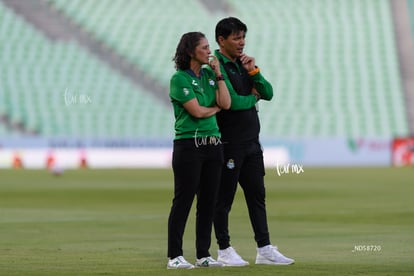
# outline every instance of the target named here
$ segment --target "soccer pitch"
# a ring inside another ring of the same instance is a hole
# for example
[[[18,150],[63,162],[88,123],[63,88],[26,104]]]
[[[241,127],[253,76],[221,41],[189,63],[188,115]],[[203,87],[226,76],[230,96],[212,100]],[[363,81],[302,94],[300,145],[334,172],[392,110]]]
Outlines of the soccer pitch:
[[[267,169],[266,180],[268,217],[272,243],[278,245],[282,253],[296,260],[296,264],[289,266],[260,266],[254,264],[256,249],[242,191],[239,187],[231,214],[230,228],[233,245],[242,256],[250,262],[250,266],[241,268],[216,268],[172,271],[166,269],[167,220],[173,192],[172,170],[92,170],[88,169],[67,171],[60,176],[55,176],[44,170],[0,170],[0,275],[238,275],[414,275],[414,168],[304,168],[304,172],[297,174],[292,173],[279,176],[275,170]],[[194,238],[194,205],[184,235],[184,253],[188,261],[195,262]],[[217,247],[214,236],[211,251],[212,257],[217,258]]]

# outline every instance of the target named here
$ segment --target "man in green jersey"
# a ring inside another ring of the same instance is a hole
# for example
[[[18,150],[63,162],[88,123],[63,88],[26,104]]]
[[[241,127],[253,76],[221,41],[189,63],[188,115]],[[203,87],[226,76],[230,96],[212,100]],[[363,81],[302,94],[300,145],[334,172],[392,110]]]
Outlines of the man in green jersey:
[[[175,134],[172,164],[174,175],[174,196],[168,222],[168,269],[191,268],[195,267],[184,259],[182,246],[185,227],[194,197],[197,196],[196,226],[196,267],[222,266],[222,264],[213,259],[210,254],[212,224],[217,193],[219,185],[223,160],[223,151],[221,141],[221,135],[217,123],[215,114],[222,109],[229,109],[231,102],[229,93],[220,70],[219,62],[211,53],[208,42],[204,35],[198,32],[191,32],[183,35],[178,45],[174,59],[177,71],[172,77],[170,83],[170,96],[174,110],[175,120]],[[203,66],[209,63],[210,67]]]
[[[271,244],[269,235],[266,212],[264,176],[265,172],[262,149],[259,141],[260,123],[255,105],[259,99],[271,100],[273,96],[273,89],[271,85],[263,76],[255,63],[255,59],[243,53],[247,28],[238,18],[230,17],[222,20],[216,25],[215,36],[220,49],[214,52],[220,63],[223,75],[231,96],[231,109],[220,112],[216,117],[221,131],[224,150],[224,163],[214,223],[215,231],[219,247],[218,260],[228,266],[243,266],[249,263],[241,258],[230,244],[230,238],[228,226],[229,215],[236,191],[239,182],[243,190],[257,247],[256,264],[283,265],[293,264],[294,260],[283,256],[276,247]]]

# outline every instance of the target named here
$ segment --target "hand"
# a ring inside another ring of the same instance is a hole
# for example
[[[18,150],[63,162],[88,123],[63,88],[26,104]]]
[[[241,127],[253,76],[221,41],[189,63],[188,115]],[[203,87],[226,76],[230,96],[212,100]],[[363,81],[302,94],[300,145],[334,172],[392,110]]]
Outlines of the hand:
[[[219,62],[216,56],[213,55],[209,57],[209,64],[212,69],[213,69],[216,74],[217,75],[221,75],[220,66]]]
[[[251,93],[255,96],[258,101],[261,97],[260,93],[253,87]]]
[[[215,107],[216,109],[216,113],[220,112],[221,110],[220,105],[219,107],[216,103]]]
[[[242,53],[240,56],[240,60],[243,66],[247,71],[251,71],[255,69],[255,59],[252,57],[245,55],[247,54]]]

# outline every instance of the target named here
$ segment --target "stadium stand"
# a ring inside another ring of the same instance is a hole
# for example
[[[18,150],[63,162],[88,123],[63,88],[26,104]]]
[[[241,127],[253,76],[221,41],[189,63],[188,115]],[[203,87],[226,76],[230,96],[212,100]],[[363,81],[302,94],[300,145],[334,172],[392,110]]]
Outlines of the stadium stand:
[[[414,36],[414,0],[407,0],[409,12],[411,20],[411,28],[413,36]]]
[[[404,0],[402,1],[389,1],[392,16],[395,41],[397,52],[401,85],[403,91],[405,110],[406,108],[406,116],[408,124],[408,131],[412,136],[414,133],[414,94],[411,92],[414,91],[414,34],[412,26],[413,26],[414,19],[411,12],[412,1]]]
[[[209,14],[198,1],[186,1],[185,5],[173,4],[168,0],[152,1],[135,1],[121,0],[117,1],[105,0],[93,0],[86,3],[82,1],[49,0],[55,7],[91,33],[98,39],[105,42],[108,46],[114,48],[122,55],[126,57],[138,66],[145,68],[163,84],[167,86],[170,78],[174,71],[171,61],[178,39],[182,34],[191,30],[211,30],[210,20],[213,20]],[[163,7],[162,16],[158,8]]]
[[[172,116],[170,112],[166,112],[166,107],[148,93],[133,86],[130,82],[109,68],[104,64],[80,48],[74,43],[53,43],[30,25],[0,3],[0,16],[2,20],[1,41],[8,41],[2,44],[2,50],[0,54],[2,63],[8,65],[2,67],[2,107],[2,112],[6,114],[12,122],[24,124],[26,128],[30,129],[39,135],[49,137],[59,136],[74,137],[148,137],[171,136]]]
[[[387,1],[288,1],[265,1],[270,8],[265,10],[249,2],[242,6],[236,5],[236,1],[231,1],[241,17],[245,19],[252,30],[248,35],[249,43],[257,41],[259,45],[256,49],[250,48],[260,62],[269,62],[261,64],[276,87],[276,101],[271,104],[262,104],[262,116],[265,123],[263,134],[280,133],[284,135],[312,136],[316,135],[329,136],[387,136],[395,134],[405,134],[407,129],[393,37],[391,18]]]
[[[168,0],[153,1],[101,0],[48,0],[49,7],[56,10],[135,65],[148,73],[165,88],[174,69],[171,59],[180,36],[186,31],[201,30],[208,36],[212,49],[217,48],[214,39],[214,25],[222,16],[234,15],[246,22],[249,28],[246,52],[254,56],[265,75],[274,85],[276,98],[271,102],[259,103],[263,137],[355,137],[360,136],[391,137],[408,133],[389,5],[388,1],[354,0],[317,1],[299,0],[288,1],[276,0],[245,1],[242,6],[237,0],[225,0],[231,10],[229,14],[209,12],[199,1],[172,2]],[[0,3],[0,12],[3,19],[0,41],[8,41],[2,46],[1,60],[9,64],[2,77],[6,88],[5,105],[0,106],[15,121],[20,121],[44,136],[101,136],[134,137],[153,136],[172,137],[172,112],[147,90],[133,86],[131,82],[72,42],[51,42]],[[67,104],[64,100],[65,91],[71,96],[89,96],[94,104]]]

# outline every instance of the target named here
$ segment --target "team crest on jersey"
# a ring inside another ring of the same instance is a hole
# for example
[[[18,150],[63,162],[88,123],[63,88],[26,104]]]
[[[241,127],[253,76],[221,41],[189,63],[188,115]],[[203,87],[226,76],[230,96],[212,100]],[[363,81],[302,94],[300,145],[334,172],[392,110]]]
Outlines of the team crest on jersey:
[[[215,85],[215,81],[211,79],[209,79],[209,83],[212,87],[213,86]]]
[[[189,92],[188,88],[183,88],[183,92],[185,96],[188,96]]]
[[[203,87],[200,86],[196,80],[192,80],[193,89],[194,91],[198,91],[202,92],[204,91]]]
[[[229,159],[226,166],[227,166],[228,169],[234,169],[235,168],[235,164],[233,159]]]

